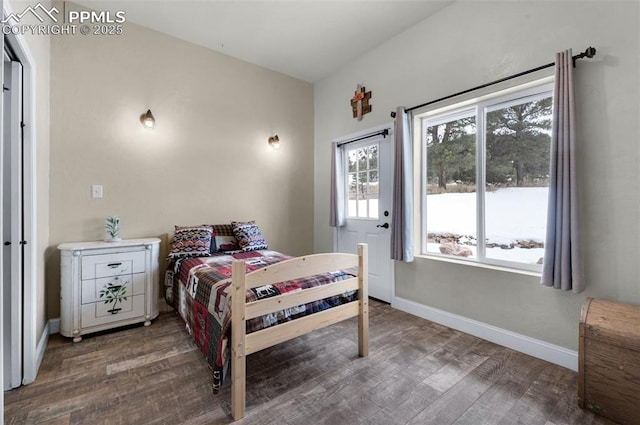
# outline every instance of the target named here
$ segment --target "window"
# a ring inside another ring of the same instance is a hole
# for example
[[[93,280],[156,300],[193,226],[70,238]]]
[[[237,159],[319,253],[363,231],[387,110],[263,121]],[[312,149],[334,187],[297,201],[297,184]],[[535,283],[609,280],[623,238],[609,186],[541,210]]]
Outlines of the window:
[[[361,147],[354,148],[346,151],[348,167],[346,182],[348,191],[347,216],[350,218],[361,218],[378,219],[378,202],[379,198],[378,189],[378,143]]]
[[[548,84],[512,90],[507,94],[488,96],[476,102],[415,116],[421,130],[422,168],[422,252],[471,260],[479,262],[531,270],[540,270],[543,256],[547,208],[551,125],[552,121],[552,87]]]

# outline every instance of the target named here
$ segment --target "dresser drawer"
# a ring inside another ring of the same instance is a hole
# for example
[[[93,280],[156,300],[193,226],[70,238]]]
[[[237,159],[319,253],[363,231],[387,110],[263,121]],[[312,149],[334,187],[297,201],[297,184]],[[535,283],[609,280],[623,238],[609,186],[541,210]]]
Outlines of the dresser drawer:
[[[87,327],[125,320],[138,317],[144,317],[145,313],[145,295],[126,296],[126,300],[121,299],[116,303],[106,303],[103,301],[98,301],[93,303],[81,305],[81,319],[82,327]]]
[[[137,251],[135,252],[129,252],[84,256],[82,257],[81,272],[81,279],[83,280],[113,276],[145,272],[145,251]]]
[[[128,296],[145,294],[145,273],[137,273],[135,274],[129,274],[96,279],[83,280],[81,284],[81,303],[85,304],[99,301],[103,302],[109,295]]]

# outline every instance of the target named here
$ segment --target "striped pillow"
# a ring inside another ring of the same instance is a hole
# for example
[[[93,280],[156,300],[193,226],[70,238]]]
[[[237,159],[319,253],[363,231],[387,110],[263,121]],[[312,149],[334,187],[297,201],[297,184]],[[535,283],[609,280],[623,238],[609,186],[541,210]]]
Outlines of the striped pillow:
[[[248,222],[231,222],[234,234],[242,251],[251,251],[263,249],[267,249],[268,247],[266,242],[258,227],[253,220]]]
[[[210,226],[175,226],[175,230],[171,250],[167,259],[175,259],[183,257],[187,257],[210,256],[210,252],[213,234],[213,228]]]

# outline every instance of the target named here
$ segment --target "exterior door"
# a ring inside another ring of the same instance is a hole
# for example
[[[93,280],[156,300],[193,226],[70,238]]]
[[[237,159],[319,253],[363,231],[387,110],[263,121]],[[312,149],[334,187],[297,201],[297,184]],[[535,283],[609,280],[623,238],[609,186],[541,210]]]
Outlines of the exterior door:
[[[343,144],[345,193],[347,198],[344,203],[345,207],[346,225],[336,229],[337,252],[356,253],[358,243],[367,243],[369,255],[369,296],[390,303],[393,295],[393,265],[390,256],[390,239],[392,174],[391,170],[392,156],[392,126],[386,126],[382,128],[369,130],[362,136],[363,140]],[[379,134],[372,137],[366,137],[366,134],[374,134],[386,128],[390,133],[386,135]],[[358,139],[358,134],[343,139]]]

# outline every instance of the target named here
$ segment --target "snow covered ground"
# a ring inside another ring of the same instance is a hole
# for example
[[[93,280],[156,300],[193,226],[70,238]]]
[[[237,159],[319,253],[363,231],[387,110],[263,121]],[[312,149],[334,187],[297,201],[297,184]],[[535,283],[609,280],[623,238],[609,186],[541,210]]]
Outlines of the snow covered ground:
[[[502,188],[492,192],[487,192],[485,196],[486,210],[485,223],[487,242],[507,245],[516,241],[544,241],[545,233],[548,188],[524,188]],[[476,237],[476,193],[449,193],[427,195],[427,233],[450,233]],[[495,248],[487,248],[487,257],[498,259],[528,263],[536,263],[543,255],[543,248],[524,249],[520,248],[507,249]],[[430,242],[427,247],[428,252],[439,252],[439,244]],[[472,251],[476,255],[476,246],[468,246]]]

